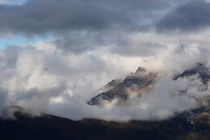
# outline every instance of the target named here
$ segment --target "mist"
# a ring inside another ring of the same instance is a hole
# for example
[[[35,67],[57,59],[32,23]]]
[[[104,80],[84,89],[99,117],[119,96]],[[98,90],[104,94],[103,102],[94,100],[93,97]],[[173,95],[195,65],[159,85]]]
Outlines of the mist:
[[[202,63],[208,68],[210,68],[209,56],[210,50],[209,44],[210,28],[209,15],[210,3],[206,0],[202,1],[198,0],[170,0],[160,0],[156,1],[146,0],[135,0],[132,4],[125,1],[118,0],[114,2],[105,0],[99,2],[92,0],[88,2],[71,0],[57,1],[24,0],[19,3],[6,4],[3,0],[0,5],[0,40],[0,45],[5,38],[9,39],[19,37],[27,40],[20,44],[6,45],[0,48],[0,111],[4,111],[9,106],[17,105],[37,113],[47,113],[69,118],[75,120],[79,120],[85,118],[92,118],[123,121],[135,119],[142,120],[160,120],[167,119],[181,112],[197,108],[205,104],[201,100],[205,97],[210,95],[209,90],[203,90],[205,86],[198,75],[173,80],[174,75],[181,73],[188,69],[195,67],[198,63]],[[124,106],[116,106],[116,99],[111,102],[105,102],[103,106],[90,106],[87,103],[91,98],[99,94],[101,89],[109,82],[114,79],[123,79],[132,72],[135,72],[139,66],[144,67],[148,72],[158,72],[158,79],[152,92],[150,93],[143,93],[140,97],[134,93],[132,95]],[[86,11],[82,14],[79,9]],[[195,18],[191,18],[195,15],[200,15]]]
[[[208,91],[202,91],[199,89],[203,86],[200,77],[190,77],[173,81],[172,78],[176,73],[181,72],[194,66],[199,62],[208,66],[208,57],[207,53],[209,49],[205,47],[197,45],[183,45],[177,44],[177,46],[167,47],[163,50],[161,47],[153,56],[126,56],[119,54],[113,54],[109,48],[103,48],[91,50],[79,54],[75,54],[71,52],[65,52],[50,41],[44,42],[42,41],[35,44],[22,46],[9,46],[1,51],[0,59],[1,61],[1,109],[13,105],[20,106],[37,112],[48,113],[76,120],[84,118],[96,118],[110,120],[129,120],[133,119],[148,120],[155,119],[159,120],[166,119],[173,116],[174,114],[195,108],[201,105],[197,100],[210,94]],[[101,88],[113,79],[123,78],[131,72],[135,72],[138,66],[143,66],[149,71],[153,71],[158,72],[159,79],[152,93],[144,93],[140,98],[134,95],[128,101],[127,106],[117,106],[112,102],[105,103],[104,106],[91,106],[86,103],[89,99],[98,94]],[[187,91],[184,95],[180,95],[180,91]],[[131,38],[134,44],[134,38]],[[140,43],[140,40],[135,41]]]

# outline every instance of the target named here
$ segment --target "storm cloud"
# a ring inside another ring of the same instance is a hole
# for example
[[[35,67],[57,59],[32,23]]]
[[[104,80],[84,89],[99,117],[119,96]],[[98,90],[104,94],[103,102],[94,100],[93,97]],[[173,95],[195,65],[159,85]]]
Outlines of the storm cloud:
[[[173,31],[177,30],[182,32],[189,31],[197,31],[201,29],[204,29],[210,26],[210,3],[202,0],[194,0],[179,7],[178,7],[174,10],[161,19],[157,25],[157,29],[161,31],[168,31],[172,30]]]
[[[29,0],[21,5],[0,5],[0,32],[8,32],[28,34],[42,34],[52,32],[72,31],[79,30],[91,30],[95,31],[116,29],[119,30],[144,30],[150,27],[153,22],[164,14],[169,9],[174,5],[179,5],[179,2],[172,2],[165,0],[155,0],[157,1],[149,0],[135,0],[131,2],[120,0],[113,1],[109,0],[100,0],[102,1],[92,0],[87,1],[79,0],[61,0],[63,1],[55,0]]]

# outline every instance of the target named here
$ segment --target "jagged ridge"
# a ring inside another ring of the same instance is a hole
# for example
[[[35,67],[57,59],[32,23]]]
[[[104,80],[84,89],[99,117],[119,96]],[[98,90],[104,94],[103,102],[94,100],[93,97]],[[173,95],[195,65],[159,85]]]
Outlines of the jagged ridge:
[[[121,104],[123,103],[129,98],[130,94],[134,93],[139,95],[146,92],[151,92],[157,79],[157,73],[149,72],[146,71],[143,67],[139,67],[135,73],[132,73],[123,80],[113,80],[106,85],[105,88],[105,90],[108,86],[108,90],[105,91],[94,97],[89,101],[87,103],[90,105],[98,105],[105,101],[111,101],[115,99],[117,99],[117,104]]]
[[[105,102],[110,102],[116,99],[117,99],[117,103],[115,104],[121,104],[126,103],[127,99],[129,98],[130,94],[134,93],[140,95],[143,93],[147,93],[152,91],[155,85],[158,80],[157,75],[159,74],[152,72],[147,72],[144,67],[139,67],[136,72],[129,75],[123,80],[113,80],[106,85],[104,89],[108,89],[107,90],[90,99],[90,101],[86,102],[90,105],[99,105],[104,103]],[[197,63],[193,68],[186,70],[181,73],[177,74],[173,77],[173,81],[181,78],[188,77],[195,75],[199,76],[202,82],[205,87],[203,90],[208,90],[208,83],[210,79],[210,69],[203,64],[201,63]],[[210,103],[210,97],[206,97],[208,103],[209,101]]]

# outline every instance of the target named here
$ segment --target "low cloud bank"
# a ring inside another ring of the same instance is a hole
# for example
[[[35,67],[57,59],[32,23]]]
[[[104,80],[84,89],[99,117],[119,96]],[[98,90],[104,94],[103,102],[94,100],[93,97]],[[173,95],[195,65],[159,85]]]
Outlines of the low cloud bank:
[[[52,42],[47,41],[45,42],[41,41],[32,45],[14,46],[10,46],[0,51],[0,98],[1,102],[0,107],[1,110],[11,105],[16,105],[30,109],[36,112],[45,112],[77,120],[84,118],[97,118],[111,120],[120,120],[139,119],[143,120],[160,119],[165,119],[172,116],[176,113],[198,107],[202,104],[197,100],[210,94],[208,91],[201,90],[203,84],[198,76],[183,78],[173,81],[172,78],[175,73],[182,72],[187,69],[192,68],[197,62],[204,63],[208,68],[208,53],[210,50],[205,46],[206,42],[199,41],[199,44],[193,43],[186,43],[186,40],[181,43],[174,43],[178,38],[177,36],[164,41],[165,37],[158,36],[162,43],[165,42],[165,47],[149,48],[156,50],[153,55],[142,55],[136,56],[124,55],[120,53],[113,53],[111,48],[108,46],[91,50],[87,50],[82,53],[67,52],[52,41]],[[87,101],[98,94],[98,90],[111,80],[124,77],[130,73],[135,71],[138,66],[145,66],[148,70],[159,72],[159,79],[152,93],[145,93],[139,98],[135,96],[128,100],[128,106],[115,106],[114,103],[107,103],[104,107],[92,106],[86,104]],[[131,47],[136,47],[143,50],[148,49],[147,46],[141,46],[135,45],[139,42],[145,42],[152,36],[158,35],[151,33],[149,38],[147,38],[141,34],[131,35],[128,41],[132,41]],[[140,40],[136,38],[140,36],[145,37]],[[154,37],[151,41],[159,41]]]

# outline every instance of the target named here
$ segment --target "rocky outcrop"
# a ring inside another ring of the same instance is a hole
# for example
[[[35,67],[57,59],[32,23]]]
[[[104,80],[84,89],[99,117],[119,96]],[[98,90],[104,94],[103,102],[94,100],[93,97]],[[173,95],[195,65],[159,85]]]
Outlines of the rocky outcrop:
[[[146,71],[143,67],[139,67],[135,73],[132,73],[129,75],[123,80],[113,80],[106,85],[105,88],[107,90],[94,97],[89,101],[88,102],[89,105],[98,105],[103,103],[103,102],[116,100],[117,102],[115,103],[119,104],[122,104],[126,102],[130,95],[135,94],[140,95],[143,93],[150,92],[152,91],[154,86],[157,79],[157,73],[149,72]]]
[[[177,80],[177,79],[191,76],[196,75],[198,75],[201,80],[203,84],[207,85],[209,80],[210,80],[210,69],[203,64],[202,63],[198,63],[198,64],[193,67],[194,68],[188,69],[186,70],[181,73],[174,76],[173,80]]]

